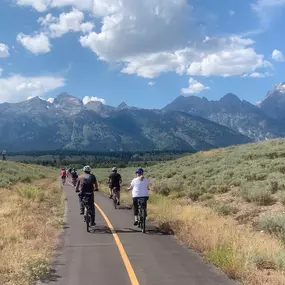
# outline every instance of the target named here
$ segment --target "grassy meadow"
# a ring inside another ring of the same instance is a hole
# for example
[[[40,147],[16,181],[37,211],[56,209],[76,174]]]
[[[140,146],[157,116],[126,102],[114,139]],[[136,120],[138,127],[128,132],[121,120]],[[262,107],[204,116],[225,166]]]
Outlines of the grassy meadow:
[[[19,163],[0,161],[0,261],[0,285],[29,285],[49,271],[49,267],[50,259],[58,234],[62,228],[63,222],[64,201],[60,185],[57,180],[58,170],[37,166],[23,165]]]
[[[219,267],[231,277],[238,280],[243,284],[254,285],[278,285],[285,284],[285,153],[285,139],[269,141],[225,148],[198,153],[175,160],[153,166],[146,169],[146,176],[150,178],[151,188],[151,197],[149,205],[149,218],[156,224],[167,230],[171,230],[178,238],[201,253],[205,259]],[[135,168],[127,168],[120,171],[126,186],[134,175]],[[106,190],[106,178],[109,170],[97,169],[96,173],[101,183],[101,188]],[[130,193],[124,192],[122,197],[125,202],[130,203]]]

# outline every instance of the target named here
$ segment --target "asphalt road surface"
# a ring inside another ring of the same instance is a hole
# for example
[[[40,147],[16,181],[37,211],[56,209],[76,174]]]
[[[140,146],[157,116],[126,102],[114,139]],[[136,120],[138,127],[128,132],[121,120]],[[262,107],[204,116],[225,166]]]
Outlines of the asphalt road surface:
[[[67,199],[67,219],[64,232],[62,236],[60,245],[57,251],[50,275],[37,284],[64,285],[126,285],[130,284],[135,285],[169,284],[182,285],[234,285],[238,284],[228,279],[221,271],[209,264],[205,264],[197,254],[181,244],[172,236],[163,233],[148,223],[145,235],[133,224],[133,215],[131,210],[121,205],[115,210],[109,198],[103,193],[95,192],[96,214],[96,224],[88,234],[83,218],[79,213],[78,195],[68,181],[64,187]]]

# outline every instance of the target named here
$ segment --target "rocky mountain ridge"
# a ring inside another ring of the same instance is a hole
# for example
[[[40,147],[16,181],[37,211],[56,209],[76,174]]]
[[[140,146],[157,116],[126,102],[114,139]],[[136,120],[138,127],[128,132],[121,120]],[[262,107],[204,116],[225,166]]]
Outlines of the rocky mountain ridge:
[[[285,103],[285,83],[281,83],[267,93],[266,98],[256,106],[244,100],[240,100],[235,94],[229,93],[217,101],[213,101],[195,96],[180,96],[161,110],[147,110],[129,106],[124,101],[117,107],[106,105],[98,101],[91,101],[85,104],[77,97],[64,93],[59,94],[52,102],[46,101],[36,97],[26,101],[17,103],[0,103],[0,148],[6,148],[11,151],[28,150],[44,150],[60,148],[108,151],[113,150],[163,150],[167,149],[186,150],[198,150],[263,140],[281,137],[285,137],[284,117]]]

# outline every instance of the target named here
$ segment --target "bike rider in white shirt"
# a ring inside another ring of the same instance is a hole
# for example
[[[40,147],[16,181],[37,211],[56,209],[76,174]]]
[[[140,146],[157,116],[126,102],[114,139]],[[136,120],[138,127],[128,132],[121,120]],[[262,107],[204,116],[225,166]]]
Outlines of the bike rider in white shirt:
[[[127,190],[132,190],[133,207],[135,220],[134,225],[138,225],[138,200],[139,198],[143,198],[147,201],[149,197],[149,180],[143,176],[144,172],[143,168],[138,168],[135,173],[136,173],[137,177],[132,180],[130,186]]]

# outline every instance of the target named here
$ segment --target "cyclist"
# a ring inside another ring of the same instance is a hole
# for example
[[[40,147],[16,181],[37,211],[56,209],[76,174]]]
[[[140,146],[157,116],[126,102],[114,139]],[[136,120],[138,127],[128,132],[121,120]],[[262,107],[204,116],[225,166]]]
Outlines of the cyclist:
[[[113,195],[113,188],[117,187],[118,201],[118,205],[120,205],[120,184],[122,183],[122,179],[120,174],[117,172],[117,168],[115,167],[112,168],[112,173],[110,174],[108,184],[109,184],[110,196],[109,198],[111,199]]]
[[[80,210],[80,214],[83,215],[84,213],[84,207],[83,198],[86,194],[87,195],[91,198],[87,201],[89,201],[92,214],[91,215],[91,226],[95,226],[95,216],[94,195],[94,184],[95,186],[95,190],[99,191],[98,190],[98,185],[97,180],[94,174],[91,174],[91,169],[89,165],[83,167],[84,174],[78,177],[76,188],[76,192],[79,192],[78,197],[79,195]]]
[[[65,183],[66,177],[66,170],[67,169],[63,168],[62,167],[61,174],[62,183]]]
[[[147,201],[149,197],[149,181],[148,179],[144,177],[144,171],[142,168],[138,168],[135,173],[136,173],[137,177],[132,180],[130,186],[127,190],[132,190],[133,205],[135,221],[134,220],[134,225],[138,225],[138,198],[143,198]]]
[[[78,178],[78,174],[76,169],[74,167],[71,172],[72,182],[75,187]]]
[[[71,175],[72,169],[73,168],[69,168],[68,171],[68,176]]]

